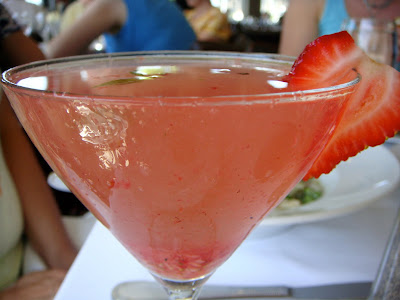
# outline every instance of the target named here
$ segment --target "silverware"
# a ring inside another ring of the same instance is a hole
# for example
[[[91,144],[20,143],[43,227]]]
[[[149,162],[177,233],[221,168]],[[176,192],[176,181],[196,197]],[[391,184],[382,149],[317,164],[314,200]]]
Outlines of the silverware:
[[[225,299],[246,300],[297,299],[366,299],[370,292],[372,282],[360,282],[358,283],[349,283],[297,288],[292,288],[281,286],[270,286],[264,287],[260,286],[254,287],[222,286],[205,285],[201,291],[199,299],[210,300],[221,300]],[[156,282],[127,282],[119,285],[116,289],[118,289],[119,298],[112,298],[116,300],[163,300],[167,299],[166,293]]]
[[[371,296],[367,299],[374,300],[384,299],[387,300],[392,300],[399,299],[400,295],[400,209],[399,209],[396,220],[393,226],[391,235],[388,241],[384,255],[381,261],[381,264],[376,278],[371,289]]]

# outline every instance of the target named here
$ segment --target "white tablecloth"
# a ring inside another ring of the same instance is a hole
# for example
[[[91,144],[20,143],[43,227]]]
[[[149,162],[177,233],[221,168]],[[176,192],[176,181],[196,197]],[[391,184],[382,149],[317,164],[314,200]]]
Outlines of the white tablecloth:
[[[335,283],[367,281],[374,280],[396,216],[400,201],[400,187],[390,194],[362,209],[349,215],[339,217],[332,219],[287,227],[275,234],[255,237],[250,236],[224,265],[218,269],[207,284],[256,285],[284,285],[295,287]],[[113,287],[121,282],[135,280],[153,281],[152,277],[115,239],[98,221],[87,239],[56,296],[55,300],[85,300],[89,299],[110,300]]]

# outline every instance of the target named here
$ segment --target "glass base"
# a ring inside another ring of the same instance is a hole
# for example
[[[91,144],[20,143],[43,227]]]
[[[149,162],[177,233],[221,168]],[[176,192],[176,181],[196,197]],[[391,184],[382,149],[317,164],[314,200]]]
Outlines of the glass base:
[[[176,300],[181,299],[190,300],[194,300],[198,298],[201,288],[211,275],[208,275],[198,279],[180,282],[161,278],[155,275],[153,275],[159,284],[152,282],[125,282],[118,285],[112,290],[112,300],[158,300],[165,299]]]

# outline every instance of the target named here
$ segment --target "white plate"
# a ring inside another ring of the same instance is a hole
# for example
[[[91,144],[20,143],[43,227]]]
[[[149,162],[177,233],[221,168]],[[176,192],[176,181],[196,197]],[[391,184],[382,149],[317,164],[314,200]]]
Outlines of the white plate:
[[[59,191],[66,192],[70,192],[69,188],[65,185],[63,181],[59,178],[57,174],[53,172],[51,172],[48,176],[47,181],[48,185],[54,189]]]
[[[340,164],[329,174],[320,176],[320,181],[324,187],[324,195],[316,201],[299,207],[283,210],[276,209],[270,212],[262,221],[259,226],[282,225],[296,224],[322,220],[344,215],[358,210],[381,198],[382,196],[391,191],[397,186],[400,178],[400,169],[398,159],[384,146],[377,146],[366,150]]]

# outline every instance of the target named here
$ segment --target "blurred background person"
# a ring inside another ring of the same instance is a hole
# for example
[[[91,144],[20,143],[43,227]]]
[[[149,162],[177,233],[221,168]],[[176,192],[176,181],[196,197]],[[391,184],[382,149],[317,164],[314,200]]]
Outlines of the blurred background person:
[[[319,36],[329,34],[340,31],[343,23],[346,19],[353,18],[370,18],[393,21],[400,15],[400,0],[291,0],[283,20],[282,30],[279,48],[279,53],[293,56],[297,56],[301,53],[305,46]]]
[[[45,48],[46,56],[50,58],[76,55],[85,53],[91,43],[102,34],[105,38],[106,52],[146,51],[153,50],[188,50],[192,48],[196,39],[195,34],[177,4],[169,0],[79,0],[84,6],[84,10],[75,21],[47,44]]]
[[[69,4],[66,4],[65,8],[60,19],[59,32],[65,31],[68,28],[75,23],[78,18],[82,15],[85,9],[85,6],[91,1],[80,0],[76,0]]]
[[[5,95],[0,91],[1,95],[0,104],[0,299],[4,300],[53,299],[53,298],[67,271],[75,258],[77,251],[69,238],[62,222],[60,213],[44,175],[29,141],[18,121]],[[45,58],[34,42],[25,36],[18,25],[14,22],[2,4],[0,4],[0,66],[2,70],[17,65]],[[21,276],[25,237],[44,261],[48,270],[34,272]]]
[[[221,12],[219,8],[212,6],[210,0],[186,0],[186,5],[183,2],[182,7],[188,6],[190,8],[184,10],[185,16],[194,30],[196,34],[198,41],[203,42],[227,42],[232,35],[231,29],[228,20],[227,16]]]

